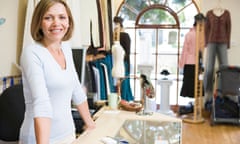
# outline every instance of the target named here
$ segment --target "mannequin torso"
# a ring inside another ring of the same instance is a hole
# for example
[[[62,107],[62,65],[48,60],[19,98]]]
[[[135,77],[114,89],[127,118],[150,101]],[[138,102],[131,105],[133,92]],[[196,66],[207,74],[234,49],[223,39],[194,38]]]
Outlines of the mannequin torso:
[[[225,9],[221,7],[221,0],[218,0],[217,6],[213,9],[213,11],[214,15],[219,16],[220,16],[224,13]]]
[[[125,54],[124,50],[120,44],[120,42],[118,41],[114,41],[114,43],[112,47],[113,62],[112,75],[114,77],[123,78],[125,75],[124,60],[124,54]]]
[[[112,75],[113,77],[122,78],[125,76],[125,72],[124,61],[125,52],[123,48],[120,43],[120,25],[117,25],[114,31],[114,43],[112,47],[113,62]]]

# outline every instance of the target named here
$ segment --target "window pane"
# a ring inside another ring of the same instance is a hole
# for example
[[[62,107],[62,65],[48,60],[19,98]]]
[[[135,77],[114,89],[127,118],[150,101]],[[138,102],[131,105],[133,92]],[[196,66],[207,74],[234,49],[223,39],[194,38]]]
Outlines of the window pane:
[[[154,24],[154,25],[161,24],[176,24],[176,22],[173,16],[168,12],[164,10],[160,9],[151,9],[146,12],[141,16],[139,24],[151,25]]]
[[[168,78],[173,79],[173,83],[171,87],[170,94],[170,104],[181,104],[181,97],[179,96],[179,92],[181,88],[182,82],[182,75],[177,73],[178,69],[178,59],[180,54],[181,54],[184,41],[186,34],[193,25],[194,21],[194,17],[198,12],[192,0],[167,0],[169,1],[161,0],[126,0],[120,10],[118,15],[124,18],[124,23],[125,31],[128,32],[131,38],[131,52],[130,56],[131,64],[131,68],[130,75],[138,76],[139,72],[138,65],[143,64],[150,64],[153,68],[150,75],[151,81],[156,91],[157,98],[155,102],[159,103],[160,94],[161,88],[156,82],[164,76],[160,74],[163,69],[167,69],[171,74]],[[131,86],[136,100],[139,100],[140,96],[140,83],[138,79],[131,78]],[[168,9],[174,11],[177,15],[178,20],[180,24],[178,28],[173,30],[173,27],[167,27],[170,25],[176,25],[175,18],[169,13]],[[155,4],[161,4],[161,7],[153,7],[144,13],[140,13],[147,8]],[[165,5],[167,9],[160,9],[160,8]],[[136,20],[139,18],[138,24],[136,26]],[[139,14],[143,14],[140,16]]]
[[[121,10],[121,15],[120,16],[124,19],[124,23],[128,21],[136,22],[135,21],[135,20],[137,16],[138,12],[137,13],[133,13],[135,12],[133,11],[127,7],[125,6],[127,5],[124,5]],[[132,26],[134,26],[135,23],[128,22],[127,24],[130,24]],[[128,26],[130,25],[126,25]]]
[[[171,75],[172,74],[177,74],[177,69],[178,65],[177,61],[178,63],[177,58],[178,58],[177,55],[172,55],[161,54],[157,55],[157,61],[154,62],[157,64],[157,68],[155,68],[157,72],[157,74],[160,74],[162,71],[163,70],[165,69],[169,71]]]
[[[193,4],[189,6],[179,13],[178,14],[179,19],[180,23],[180,26],[183,27],[192,27],[194,22],[194,17],[197,13],[197,11],[194,5]]]
[[[135,32],[137,32],[136,47],[136,52],[138,55],[137,60],[137,64],[153,64],[154,57],[152,56],[155,51],[155,39],[154,35],[156,30],[152,29],[139,29]]]
[[[131,9],[132,9],[132,11],[138,12],[145,8],[149,6],[149,5],[148,1],[144,0],[125,0],[125,6],[126,4],[128,8]]]
[[[167,3],[168,7],[169,7],[175,11],[176,12],[180,11],[182,9],[188,5],[192,3],[192,0],[168,0],[168,5]]]
[[[174,52],[177,53],[178,51],[177,52],[178,46],[178,29],[159,29],[158,32],[158,41],[159,53],[167,53],[171,52],[170,53]]]

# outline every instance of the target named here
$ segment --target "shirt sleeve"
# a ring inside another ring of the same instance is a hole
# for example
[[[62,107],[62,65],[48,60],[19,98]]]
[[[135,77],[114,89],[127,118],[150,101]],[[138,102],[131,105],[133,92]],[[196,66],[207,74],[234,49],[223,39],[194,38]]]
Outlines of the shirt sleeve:
[[[86,91],[85,91],[83,86],[82,86],[78,77],[78,76],[74,63],[72,55],[71,47],[68,52],[68,55],[70,62],[74,77],[74,83],[75,81],[72,97],[72,101],[74,105],[78,105],[86,101],[87,99]]]
[[[211,27],[209,17],[209,12],[210,14],[209,10],[206,15],[205,28],[205,46],[208,44],[210,31]]]
[[[227,47],[230,48],[231,34],[231,16],[229,11],[227,11],[228,13],[226,26],[227,40]]]
[[[41,48],[39,48],[34,45],[31,45],[31,46],[24,48],[21,57],[20,64],[22,69],[23,81],[25,99],[25,103],[30,106],[31,106],[33,112],[33,116],[36,117],[52,117],[52,108],[44,77],[43,66],[41,60],[41,56],[38,54],[41,53],[37,50]]]

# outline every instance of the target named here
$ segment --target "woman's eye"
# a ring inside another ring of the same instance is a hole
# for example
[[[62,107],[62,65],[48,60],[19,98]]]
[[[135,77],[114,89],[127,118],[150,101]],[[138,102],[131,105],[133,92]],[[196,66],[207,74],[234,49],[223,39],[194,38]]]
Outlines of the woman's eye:
[[[53,18],[49,16],[48,16],[43,18],[46,20],[49,20]]]
[[[60,19],[66,19],[66,16],[60,16]]]

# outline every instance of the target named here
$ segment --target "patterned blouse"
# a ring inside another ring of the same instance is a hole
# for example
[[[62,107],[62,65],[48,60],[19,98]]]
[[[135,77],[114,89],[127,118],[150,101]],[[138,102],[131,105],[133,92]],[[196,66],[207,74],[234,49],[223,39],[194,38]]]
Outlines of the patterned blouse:
[[[225,9],[223,14],[219,16],[215,15],[213,11],[215,10],[209,10],[207,13],[206,18],[205,35],[205,40],[206,44],[211,43],[226,43],[228,48],[230,48],[230,44],[231,28],[231,18],[230,13],[229,11]]]

